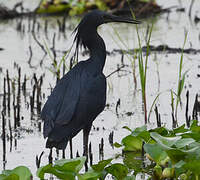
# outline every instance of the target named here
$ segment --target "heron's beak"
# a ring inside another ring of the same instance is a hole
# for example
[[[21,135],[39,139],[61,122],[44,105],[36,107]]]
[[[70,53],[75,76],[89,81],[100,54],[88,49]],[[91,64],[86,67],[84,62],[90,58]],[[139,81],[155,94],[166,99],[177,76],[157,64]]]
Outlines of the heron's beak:
[[[141,22],[142,21],[132,19],[130,18],[121,17],[109,14],[108,13],[105,17],[104,15],[104,23],[116,22],[127,23],[136,24],[140,24]]]

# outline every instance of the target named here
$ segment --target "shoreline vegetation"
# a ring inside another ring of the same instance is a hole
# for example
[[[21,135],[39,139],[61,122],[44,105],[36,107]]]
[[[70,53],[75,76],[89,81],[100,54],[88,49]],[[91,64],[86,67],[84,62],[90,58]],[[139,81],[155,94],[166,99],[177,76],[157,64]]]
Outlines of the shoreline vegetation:
[[[70,16],[79,15],[87,12],[90,10],[97,9],[110,12],[114,14],[119,15],[131,16],[130,9],[130,7],[133,11],[136,17],[144,18],[147,17],[157,14],[169,11],[171,9],[163,9],[158,5],[157,5],[155,1],[150,0],[146,1],[136,0],[132,0],[128,1],[124,0],[121,1],[117,0],[107,1],[109,0],[101,0],[103,1],[97,0],[93,1],[85,0],[81,0],[77,2],[75,2],[72,0],[68,2],[59,0],[51,0],[49,1],[45,0],[41,0],[41,1],[35,9],[35,10],[31,11],[27,9],[25,9],[22,2],[16,3],[13,8],[14,9],[9,9],[6,7],[2,5],[0,5],[0,19],[11,19],[19,17],[27,17],[39,15],[39,16],[43,15],[44,16],[58,15],[63,16]]]

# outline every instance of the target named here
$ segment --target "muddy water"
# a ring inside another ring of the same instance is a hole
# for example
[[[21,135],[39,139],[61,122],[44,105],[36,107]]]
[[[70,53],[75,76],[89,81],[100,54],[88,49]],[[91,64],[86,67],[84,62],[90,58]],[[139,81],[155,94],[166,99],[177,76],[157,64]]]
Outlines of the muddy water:
[[[33,20],[26,19],[18,20],[6,21],[0,22],[0,48],[4,49],[0,54],[1,67],[0,78],[0,111],[2,111],[3,95],[3,78],[6,77],[6,68],[9,72],[10,79],[15,80],[17,95],[17,84],[18,74],[17,67],[21,67],[21,85],[25,74],[27,78],[27,87],[25,95],[21,91],[20,102],[20,117],[21,127],[16,129],[16,147],[14,140],[10,151],[9,130],[8,125],[9,119],[14,130],[14,112],[12,104],[13,100],[13,95],[11,95],[11,107],[10,116],[6,114],[7,129],[6,150],[6,168],[10,169],[20,165],[25,165],[29,167],[34,174],[36,170],[35,157],[45,150],[41,165],[46,164],[48,159],[48,150],[45,149],[45,141],[42,136],[41,121],[35,107],[33,113],[31,113],[30,106],[30,98],[34,84],[33,75],[35,72],[38,79],[43,76],[42,92],[41,96],[42,106],[56,82],[56,78],[49,69],[52,68],[52,61],[50,55],[44,56],[44,52],[35,41],[31,32],[33,25]],[[124,55],[124,60],[125,67],[119,72],[114,74],[108,78],[107,107],[97,118],[93,123],[94,127],[90,134],[94,161],[99,161],[99,146],[102,137],[104,140],[104,158],[113,157],[121,149],[112,149],[109,143],[108,138],[109,134],[114,130],[114,141],[119,142],[128,132],[121,127],[126,126],[134,128],[144,124],[144,117],[142,109],[141,91],[137,60],[134,61],[132,55]],[[188,15],[190,2],[185,2],[181,5],[178,1],[173,0],[165,2],[161,1],[157,2],[165,8],[174,6],[187,8],[185,12],[176,12],[173,8],[171,13],[162,15],[149,19],[139,26],[139,31],[142,43],[145,46],[145,40],[147,25],[154,21],[154,26],[151,41],[151,45],[157,45],[166,44],[171,47],[177,48],[181,48],[184,42],[185,32],[189,32],[185,48],[192,48],[199,49],[200,45],[199,35],[200,24],[195,24],[193,19],[195,15],[199,15],[200,3],[196,1],[193,7],[191,20]],[[172,128],[170,89],[176,92],[177,86],[179,65],[181,54],[171,54],[166,52],[158,53],[153,53],[149,56],[147,76],[147,105],[149,110],[156,96],[160,93],[157,103],[163,125]],[[62,57],[64,51],[68,50],[71,46],[73,38],[71,35],[72,30],[79,21],[78,17],[66,19],[66,28],[65,33],[59,33],[57,19],[62,23],[62,18],[42,18],[37,20],[34,31],[37,38],[41,44],[49,49],[54,46],[56,51],[58,62]],[[108,52],[112,52],[115,49],[124,49],[122,50],[137,48],[138,44],[135,27],[134,25],[119,24],[101,25],[99,32],[105,40]],[[183,72],[188,71],[182,95],[182,107],[178,111],[178,121],[179,125],[185,123],[185,108],[186,100],[185,95],[187,90],[190,90],[189,113],[191,115],[196,93],[200,90],[198,74],[200,74],[200,58],[199,54],[184,54],[183,68]],[[104,71],[107,76],[121,66],[121,56],[118,52],[108,56]],[[76,154],[77,150],[82,154],[82,131],[73,140],[73,153]],[[153,112],[150,119],[149,127],[156,127],[155,113]],[[0,145],[0,170],[3,170],[3,147]],[[135,63],[135,75],[137,82],[135,85],[132,65]],[[25,4],[25,6],[33,9],[37,4]],[[46,34],[44,28],[45,21],[48,21],[48,27]],[[14,1],[7,1],[7,6],[12,7]],[[116,104],[120,98],[120,105],[116,113]],[[81,60],[87,59],[87,55],[80,55]],[[16,31],[21,22],[22,31]],[[32,51],[31,63],[28,64],[31,52]],[[69,150],[66,149],[67,157],[69,157]],[[69,60],[66,58],[66,64],[69,65]],[[52,42],[55,34],[55,44]],[[1,116],[0,121],[2,122]]]

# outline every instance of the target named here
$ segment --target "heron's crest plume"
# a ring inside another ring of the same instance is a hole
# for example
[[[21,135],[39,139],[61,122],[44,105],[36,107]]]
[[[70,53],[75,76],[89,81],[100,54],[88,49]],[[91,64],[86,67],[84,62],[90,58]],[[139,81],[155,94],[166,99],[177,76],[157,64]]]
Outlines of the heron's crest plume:
[[[81,37],[80,30],[79,30],[81,26],[82,23],[81,23],[74,29],[73,34],[75,34],[75,38],[74,39],[73,44],[75,44],[75,50],[74,57],[78,59],[78,56],[79,50],[82,46],[85,50],[86,49],[86,45],[82,39]]]
[[[104,12],[102,12],[98,10],[93,10],[84,16],[84,17],[78,25],[74,30],[72,34],[75,34],[75,38],[74,39],[73,44],[75,44],[75,52],[74,56],[77,58],[78,58],[79,48],[80,50],[83,46],[84,49],[88,49],[87,48],[86,42],[83,39],[83,34],[84,36],[87,32],[88,34],[87,30],[93,28],[97,28],[98,25],[103,24],[103,22],[100,18],[103,13]]]
[[[93,10],[85,15],[84,17],[75,29],[74,28],[73,34],[75,34],[75,39],[74,37],[73,46],[75,43],[75,48],[74,59],[78,58],[79,49],[82,47],[85,49],[89,48],[86,46],[88,45],[86,41],[88,36],[90,36],[91,29],[94,30],[96,30],[98,26],[105,23],[114,22],[122,22],[126,23],[139,24],[140,22],[140,21],[128,18],[119,17],[105,12],[97,10]]]

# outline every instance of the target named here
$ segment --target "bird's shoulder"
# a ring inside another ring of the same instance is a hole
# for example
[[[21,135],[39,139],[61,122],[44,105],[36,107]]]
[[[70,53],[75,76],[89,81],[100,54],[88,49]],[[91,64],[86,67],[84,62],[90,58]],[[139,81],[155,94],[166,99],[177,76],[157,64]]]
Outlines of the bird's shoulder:
[[[67,79],[72,79],[77,77],[78,75],[79,77],[87,65],[84,61],[82,61],[78,63],[70,70],[58,81],[58,83],[62,83],[62,81],[65,81]]]

